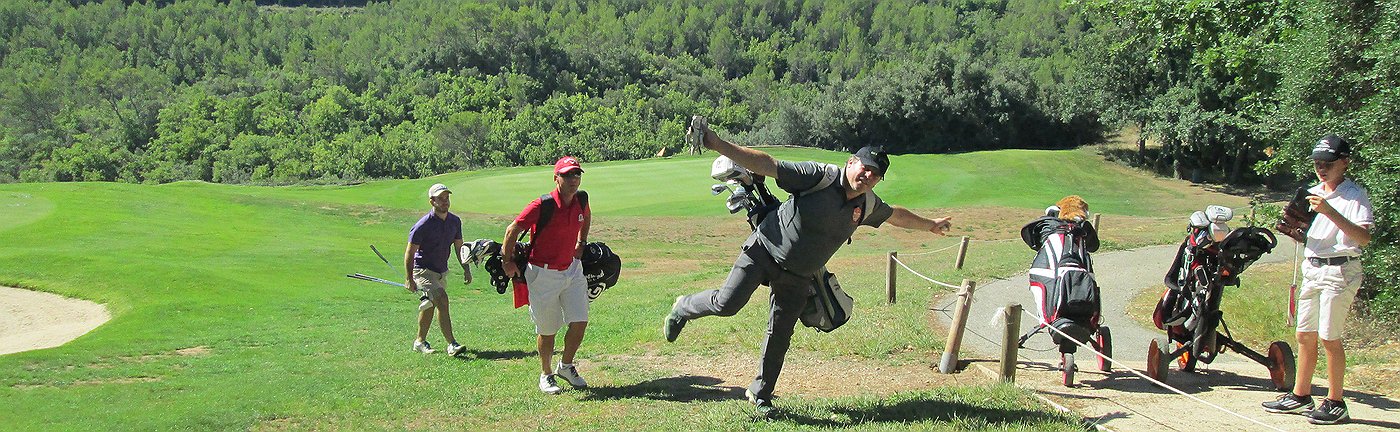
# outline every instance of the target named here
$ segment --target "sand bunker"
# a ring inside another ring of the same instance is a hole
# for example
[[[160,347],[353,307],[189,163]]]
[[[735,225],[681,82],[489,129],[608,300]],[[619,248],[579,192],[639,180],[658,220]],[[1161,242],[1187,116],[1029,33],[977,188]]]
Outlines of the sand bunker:
[[[105,306],[89,301],[69,298],[54,294],[0,286],[0,355],[59,346],[80,336],[108,321],[111,317]]]

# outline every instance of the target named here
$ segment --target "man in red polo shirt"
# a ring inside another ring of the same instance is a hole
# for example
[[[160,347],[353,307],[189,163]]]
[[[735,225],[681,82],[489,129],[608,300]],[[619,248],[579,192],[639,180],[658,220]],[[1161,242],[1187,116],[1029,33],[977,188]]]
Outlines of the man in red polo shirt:
[[[540,391],[550,394],[561,393],[555,376],[563,378],[576,388],[586,387],[586,382],[579,375],[573,363],[575,355],[584,336],[588,318],[589,301],[580,258],[586,245],[591,219],[586,192],[579,191],[583,171],[575,157],[565,156],[556,162],[554,172],[555,190],[549,195],[530,202],[508,228],[503,243],[503,256],[515,256],[516,240],[525,229],[531,231],[531,244],[527,267],[523,272],[527,284],[530,316],[535,324],[542,371],[539,382]],[[555,344],[555,335],[564,323],[568,325],[561,362],[551,370],[552,355]],[[507,276],[518,277],[522,272],[512,260],[504,260],[503,269]],[[551,215],[540,225],[542,212]]]

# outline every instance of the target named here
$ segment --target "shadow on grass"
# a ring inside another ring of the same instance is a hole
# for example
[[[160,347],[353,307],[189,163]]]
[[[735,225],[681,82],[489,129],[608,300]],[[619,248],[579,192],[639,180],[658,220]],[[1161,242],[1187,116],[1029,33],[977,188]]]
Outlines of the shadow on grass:
[[[489,360],[513,360],[536,356],[536,351],[511,350],[501,351],[467,349],[465,354],[458,358],[462,360],[480,359]]]
[[[847,427],[880,423],[903,424],[914,422],[964,422],[970,424],[983,424],[991,426],[1014,426],[1062,423],[1066,421],[1066,417],[1053,413],[1023,409],[990,408],[932,396],[919,396],[914,398],[897,401],[879,401],[867,406],[852,406],[848,404],[834,404],[797,407],[791,410],[781,407],[769,417],[770,421],[785,421],[803,425],[822,427]]]
[[[729,400],[744,398],[744,388],[735,386],[718,386],[723,380],[714,377],[685,375],[677,377],[668,377],[619,386],[593,386],[580,390],[585,393],[581,400],[605,400],[639,398],[680,402]]]

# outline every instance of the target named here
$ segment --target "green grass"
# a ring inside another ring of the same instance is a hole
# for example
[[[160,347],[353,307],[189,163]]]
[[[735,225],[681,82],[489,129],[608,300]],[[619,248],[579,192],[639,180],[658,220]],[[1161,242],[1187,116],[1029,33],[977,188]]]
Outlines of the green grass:
[[[884,396],[795,396],[778,401],[787,412],[773,420],[757,422],[735,388],[711,388],[679,377],[673,363],[722,356],[753,367],[766,317],[762,290],[738,317],[699,321],[687,329],[681,344],[658,342],[658,322],[674,296],[718,285],[748,229],[738,217],[724,214],[721,198],[709,195],[709,156],[588,164],[585,185],[597,210],[594,239],[607,241],[626,262],[623,280],[596,302],[582,358],[593,367],[584,371],[598,388],[548,398],[534,389],[538,365],[528,315],[483,283],[450,287],[457,337],[473,350],[466,359],[410,354],[414,298],[393,288],[343,278],[356,270],[397,280],[367,249],[374,243],[392,259],[400,255],[408,227],[427,210],[425,189],[437,181],[451,186],[467,239],[500,237],[508,220],[529,200],[553,187],[547,167],[508,168],[348,186],[271,188],[186,182],[156,186],[102,183],[0,184],[0,283],[104,302],[114,315],[110,322],[62,347],[0,356],[0,415],[7,430],[126,429],[554,429],[603,430],[673,429],[827,429],[1076,430],[1076,421],[1039,406],[1013,388],[988,385],[894,392],[850,391]],[[983,153],[897,156],[890,177],[877,189],[887,200],[932,214],[970,207],[1001,216],[988,222],[959,221],[968,235],[1003,238],[1011,231],[1065,193],[1078,192],[1105,213],[1134,217],[1189,213],[1201,203],[1175,186],[1103,163],[1087,151],[1006,151]],[[957,240],[888,228],[861,231],[831,264],[861,308],[857,320],[830,336],[799,329],[792,356],[879,365],[922,365],[941,344],[927,329],[928,299],[938,290],[904,276],[898,305],[884,306],[884,252],[945,247]],[[1000,276],[1023,270],[1030,253],[1016,242],[976,243],[965,270],[951,270],[947,255],[909,257],[910,264],[943,281]],[[844,162],[845,154],[777,148],[779,158]],[[1064,166],[1075,166],[1071,185],[1052,184],[1043,178]],[[652,362],[608,363],[608,358],[655,358]],[[1166,235],[1149,227],[1141,239]],[[436,327],[429,338],[442,343]]]

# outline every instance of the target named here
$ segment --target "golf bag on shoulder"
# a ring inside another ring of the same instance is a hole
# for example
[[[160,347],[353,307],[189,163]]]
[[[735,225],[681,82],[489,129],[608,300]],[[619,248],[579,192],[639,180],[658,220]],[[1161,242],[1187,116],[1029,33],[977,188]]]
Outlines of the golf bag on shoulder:
[[[755,231],[765,218],[776,210],[782,203],[769,191],[764,182],[765,177],[755,174],[724,156],[720,156],[712,163],[712,178],[725,183],[713,185],[711,189],[715,196],[727,190],[731,193],[725,204],[731,215],[746,209],[746,220]],[[811,281],[814,292],[800,318],[802,323],[821,332],[831,332],[850,320],[854,300],[842,290],[835,276],[823,267]],[[840,172],[831,172],[815,186],[793,195],[800,196],[829,186],[839,178]],[[867,215],[870,209],[866,208]]]

